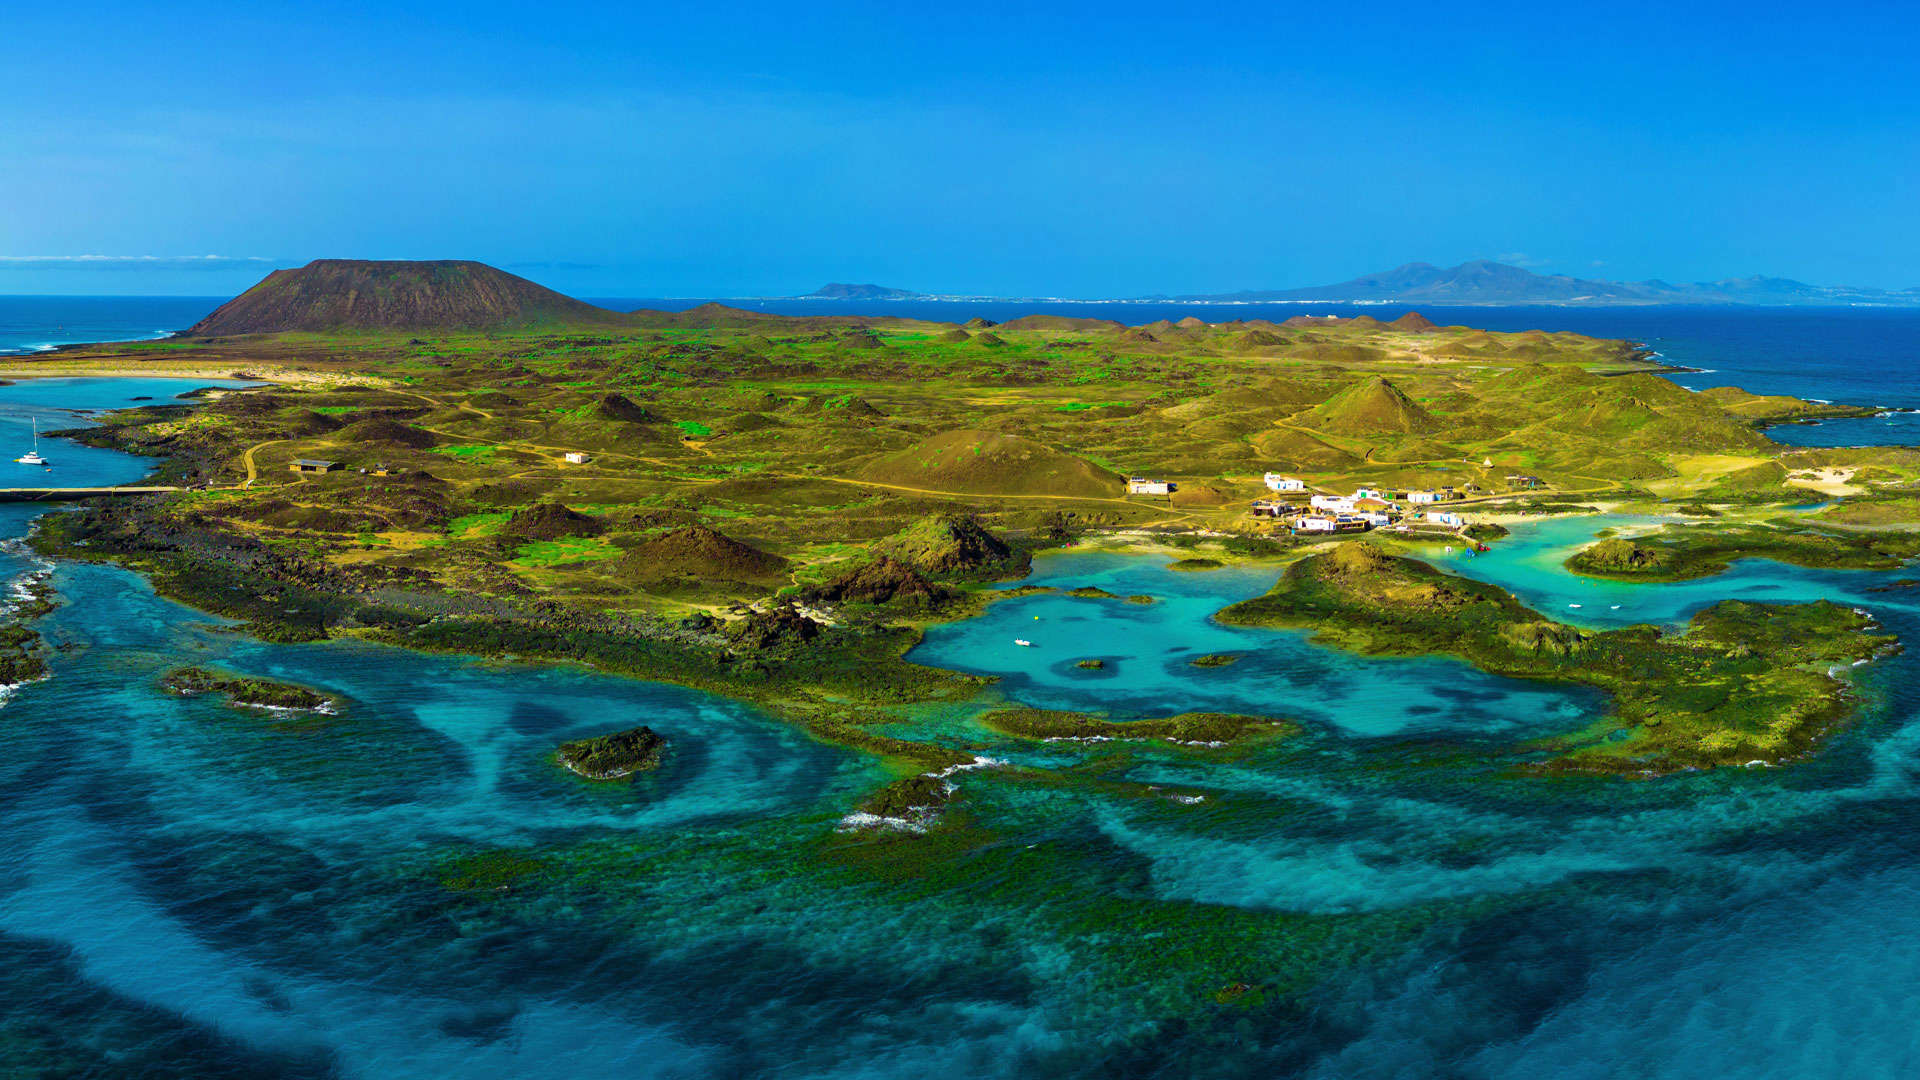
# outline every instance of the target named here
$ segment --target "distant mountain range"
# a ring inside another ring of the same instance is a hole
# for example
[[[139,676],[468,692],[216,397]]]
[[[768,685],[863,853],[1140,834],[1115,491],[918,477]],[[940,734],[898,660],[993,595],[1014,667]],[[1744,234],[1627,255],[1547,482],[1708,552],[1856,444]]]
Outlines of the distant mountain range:
[[[1216,302],[1345,301],[1415,302],[1438,305],[1506,305],[1531,304],[1604,305],[1834,305],[1859,304],[1920,305],[1920,289],[1888,290],[1811,285],[1790,279],[1758,276],[1709,282],[1674,283],[1658,280],[1619,282],[1537,274],[1523,268],[1480,259],[1446,269],[1426,263],[1412,263],[1338,284],[1304,288],[1180,296],[1171,300]]]
[[[1137,301],[1216,303],[1303,302],[1373,302],[1465,306],[1541,305],[1710,305],[1789,306],[1855,305],[1920,306],[1920,288],[1897,290],[1812,285],[1790,279],[1758,276],[1709,282],[1671,283],[1660,280],[1620,282],[1541,274],[1490,260],[1476,260],[1448,268],[1418,262],[1333,285],[1226,293],[1131,297]],[[835,283],[809,294],[810,299],[1012,299],[932,294],[876,285],[852,285]]]

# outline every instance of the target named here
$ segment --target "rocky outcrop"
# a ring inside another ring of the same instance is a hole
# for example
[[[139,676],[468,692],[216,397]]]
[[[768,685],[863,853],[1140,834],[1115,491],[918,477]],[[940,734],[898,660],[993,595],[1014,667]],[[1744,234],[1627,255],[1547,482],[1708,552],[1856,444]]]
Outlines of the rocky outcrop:
[[[910,606],[926,606],[957,595],[953,589],[933,583],[908,565],[885,554],[875,561],[848,571],[809,592],[808,597],[816,602],[886,604],[898,602]]]
[[[614,780],[659,767],[667,744],[665,739],[646,726],[561,744],[556,753],[556,761],[578,775],[595,780]]]
[[[258,678],[233,675],[198,666],[175,669],[162,677],[162,686],[170,693],[182,696],[206,694],[222,694],[232,706],[308,712],[336,712],[337,704],[333,698],[305,687]]]
[[[604,531],[604,523],[597,518],[574,511],[562,504],[544,502],[530,505],[514,511],[509,521],[502,526],[498,535],[509,540],[524,541],[548,541],[570,536],[595,536]]]
[[[937,515],[918,522],[878,545],[876,550],[924,573],[941,574],[972,571],[1007,562],[1012,556],[1012,549],[971,515]]]

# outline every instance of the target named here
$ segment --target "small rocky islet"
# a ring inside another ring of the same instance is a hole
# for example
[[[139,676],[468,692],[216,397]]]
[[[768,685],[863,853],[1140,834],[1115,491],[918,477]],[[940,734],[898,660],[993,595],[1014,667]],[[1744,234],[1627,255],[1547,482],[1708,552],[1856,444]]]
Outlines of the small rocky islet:
[[[339,711],[340,702],[334,697],[303,686],[255,677],[238,675],[200,666],[189,666],[172,670],[161,677],[161,686],[168,693],[185,697],[209,694],[223,697],[230,706],[307,713],[330,714]]]
[[[554,753],[558,763],[575,774],[590,780],[603,781],[623,779],[639,772],[654,770],[661,765],[668,741],[647,726],[562,743]]]

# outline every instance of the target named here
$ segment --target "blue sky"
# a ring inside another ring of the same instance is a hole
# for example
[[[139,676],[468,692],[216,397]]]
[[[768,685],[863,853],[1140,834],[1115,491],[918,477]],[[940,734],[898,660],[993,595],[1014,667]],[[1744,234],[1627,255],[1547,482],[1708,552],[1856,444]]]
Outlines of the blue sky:
[[[310,257],[479,258],[579,295],[779,295],[837,280],[1006,295],[1108,296],[1320,284],[1418,259],[1443,264],[1484,256],[1581,276],[1693,280],[1766,273],[1831,284],[1920,287],[1920,80],[1913,76],[1920,18],[1902,5],[1468,5],[1126,4],[726,4],[358,4],[92,3],[80,0],[1,12],[10,87],[0,98],[0,292],[225,294]]]

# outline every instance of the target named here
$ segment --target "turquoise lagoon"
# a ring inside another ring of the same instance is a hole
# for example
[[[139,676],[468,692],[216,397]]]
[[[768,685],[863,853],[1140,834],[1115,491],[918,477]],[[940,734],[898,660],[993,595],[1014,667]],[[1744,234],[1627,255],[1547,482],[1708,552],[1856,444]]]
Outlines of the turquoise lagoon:
[[[1912,653],[1859,669],[1864,718],[1808,763],[1638,782],[1518,779],[1505,769],[1517,741],[1577,725],[1602,703],[1588,692],[1494,678],[1447,659],[1360,659],[1310,645],[1304,635],[1221,628],[1211,613],[1270,584],[1270,568],[1175,574],[1153,560],[1073,553],[1043,557],[1032,582],[1155,595],[1152,606],[1049,594],[1013,599],[929,634],[916,660],[1004,676],[993,693],[1030,704],[1147,716],[1198,708],[1271,711],[1300,719],[1303,736],[1248,753],[1213,755],[1145,745],[1014,744],[944,715],[927,723],[1005,763],[960,774],[956,836],[849,836],[840,819],[885,776],[864,756],[814,743],[738,702],[579,670],[487,663],[344,643],[266,645],[155,596],[137,576],[104,566],[43,564],[15,545],[0,550],[0,576],[47,573],[65,605],[37,623],[52,648],[52,677],[11,691],[0,714],[0,1071],[98,1076],[833,1077],[957,1076],[1656,1077],[1887,1077],[1911,1075],[1920,1047],[1910,1016],[1920,976],[1920,735]],[[1572,579],[1556,563],[1608,518],[1530,523],[1480,558],[1436,556],[1449,569],[1501,582],[1551,614],[1589,622],[1674,621],[1718,598],[1843,599],[1920,640],[1920,615],[1899,594],[1868,591],[1898,574],[1810,572],[1759,561],[1680,587]],[[311,684],[343,696],[343,714],[324,721],[281,720],[159,692],[158,674],[187,661]],[[546,757],[556,741],[638,722],[673,740],[666,768],[634,785],[594,786],[560,774]],[[0,435],[45,409],[104,407],[181,387],[77,380],[56,389],[0,387]],[[63,484],[136,479],[144,462],[45,445]],[[39,508],[6,507],[0,527],[18,536]],[[1227,668],[1191,667],[1206,651],[1243,654]],[[1215,991],[1243,981],[1253,992],[1222,1003]]]

